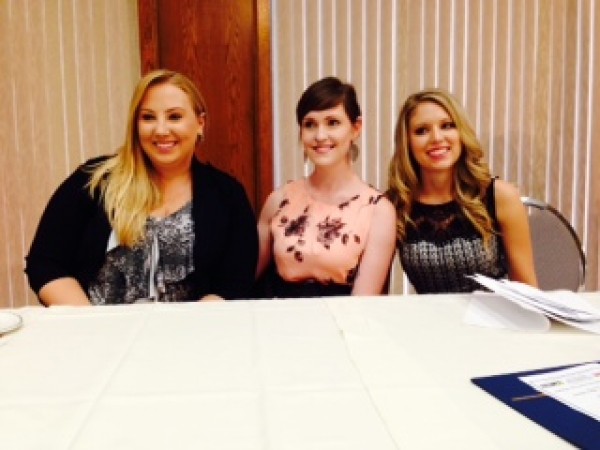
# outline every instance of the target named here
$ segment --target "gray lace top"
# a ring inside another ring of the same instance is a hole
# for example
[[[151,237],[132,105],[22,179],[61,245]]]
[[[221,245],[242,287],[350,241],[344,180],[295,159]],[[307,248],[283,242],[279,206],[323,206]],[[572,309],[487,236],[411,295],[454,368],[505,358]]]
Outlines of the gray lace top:
[[[414,228],[409,226],[405,242],[398,242],[399,257],[403,268],[415,290],[419,293],[470,292],[482,287],[464,275],[479,273],[497,279],[507,276],[507,264],[502,241],[499,235],[493,235],[488,249],[484,248],[483,239],[461,210],[457,202],[453,201],[448,203],[437,205],[429,205],[416,202],[413,206],[411,217],[415,224]],[[494,194],[492,181],[486,195],[485,203],[497,229]]]
[[[90,301],[94,304],[110,304],[155,301],[172,302],[190,300],[193,293],[192,285],[185,279],[194,269],[193,253],[194,239],[194,225],[191,213],[191,201],[178,211],[165,218],[147,218],[145,239],[131,248],[124,247],[113,241],[113,234],[108,245],[106,259],[95,280],[91,282],[88,291]]]

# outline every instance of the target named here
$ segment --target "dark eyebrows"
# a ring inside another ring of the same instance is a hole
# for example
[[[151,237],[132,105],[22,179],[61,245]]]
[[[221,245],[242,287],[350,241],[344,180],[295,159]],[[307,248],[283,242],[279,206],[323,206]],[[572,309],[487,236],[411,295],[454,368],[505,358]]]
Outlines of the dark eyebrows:
[[[183,107],[172,107],[174,108],[170,108],[165,112],[170,113],[177,112],[181,112],[185,111],[185,108]]]
[[[455,121],[448,115],[449,116],[432,121],[426,121],[413,124],[409,122],[409,129],[416,129],[426,127],[428,127],[435,124],[442,125],[446,124],[451,123],[455,124]]]
[[[421,122],[417,123],[409,123],[408,129],[410,130],[414,130],[429,126],[431,124],[428,122]]]
[[[175,112],[180,112],[185,111],[185,108],[184,107],[180,107],[176,106],[178,107],[173,107],[166,110],[166,113],[169,114]],[[149,108],[140,108],[139,112],[142,113],[153,113],[154,115],[155,111],[153,109]]]
[[[328,115],[319,120],[313,117],[305,116],[305,117],[302,122],[303,124],[305,121],[316,122],[320,120],[321,120],[325,122],[331,121],[333,120],[342,121],[344,117],[348,117],[347,116],[346,114],[338,114],[336,115]]]
[[[166,112],[178,111],[186,109],[184,106],[174,106],[172,107],[167,109]],[[155,111],[151,108],[148,108],[140,107],[140,111],[146,111],[153,112]]]

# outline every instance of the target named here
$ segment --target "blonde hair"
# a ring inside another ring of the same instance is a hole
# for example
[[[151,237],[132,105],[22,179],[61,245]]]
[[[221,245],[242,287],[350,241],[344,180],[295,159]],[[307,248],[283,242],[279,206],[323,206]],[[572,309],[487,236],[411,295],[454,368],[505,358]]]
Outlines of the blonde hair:
[[[450,93],[440,89],[427,89],[413,94],[407,98],[399,114],[395,132],[395,151],[389,167],[389,188],[387,194],[397,210],[397,229],[398,239],[402,241],[406,238],[408,226],[413,223],[410,217],[416,193],[420,190],[421,176],[419,166],[411,152],[409,142],[409,123],[418,105],[425,102],[429,102],[439,105],[448,113],[458,131],[462,147],[462,151],[454,170],[453,194],[461,209],[467,218],[481,235],[487,248],[493,234],[495,233],[492,220],[482,200],[491,181],[491,177],[488,165],[484,160],[482,147],[462,107]]]
[[[148,73],[142,77],[135,88],[130,102],[125,141],[116,154],[101,162],[91,168],[92,175],[88,187],[91,195],[99,192],[110,223],[121,245],[131,247],[144,236],[146,222],[150,212],[158,207],[162,201],[160,192],[153,178],[154,168],[140,145],[138,133],[138,118],[140,106],[149,88],[166,83],[176,86],[187,94],[197,117],[205,116],[206,112],[206,104],[201,94],[192,81],[180,73],[162,69]]]

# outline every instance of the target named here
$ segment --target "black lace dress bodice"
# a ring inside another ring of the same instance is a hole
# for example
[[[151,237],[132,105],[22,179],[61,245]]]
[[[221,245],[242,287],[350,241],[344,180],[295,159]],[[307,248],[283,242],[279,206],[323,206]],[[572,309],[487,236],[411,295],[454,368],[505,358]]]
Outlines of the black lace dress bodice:
[[[431,205],[415,202],[411,216],[415,226],[407,227],[407,236],[404,242],[398,242],[399,257],[404,270],[417,293],[471,292],[483,288],[465,275],[479,273],[497,279],[505,277],[507,273],[507,264],[501,237],[497,234],[493,235],[487,248],[484,247],[483,238],[465,216],[457,202],[453,201],[448,203],[437,205]],[[494,227],[498,230],[493,192],[493,183],[491,183],[486,196],[486,206],[494,222]]]

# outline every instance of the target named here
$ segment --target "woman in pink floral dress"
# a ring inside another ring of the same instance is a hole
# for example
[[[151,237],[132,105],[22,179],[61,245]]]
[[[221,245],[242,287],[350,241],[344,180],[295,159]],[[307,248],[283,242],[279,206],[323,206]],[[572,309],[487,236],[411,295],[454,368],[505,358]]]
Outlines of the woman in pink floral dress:
[[[327,77],[312,84],[301,96],[296,111],[305,156],[315,168],[308,177],[289,182],[270,194],[261,212],[258,224],[260,246],[257,279],[266,278],[268,289],[264,295],[283,298],[349,295],[378,295],[384,292],[395,245],[395,212],[392,205],[383,194],[362,180],[354,171],[353,163],[358,153],[355,141],[359,137],[362,125],[361,113],[353,86],[333,77]]]

